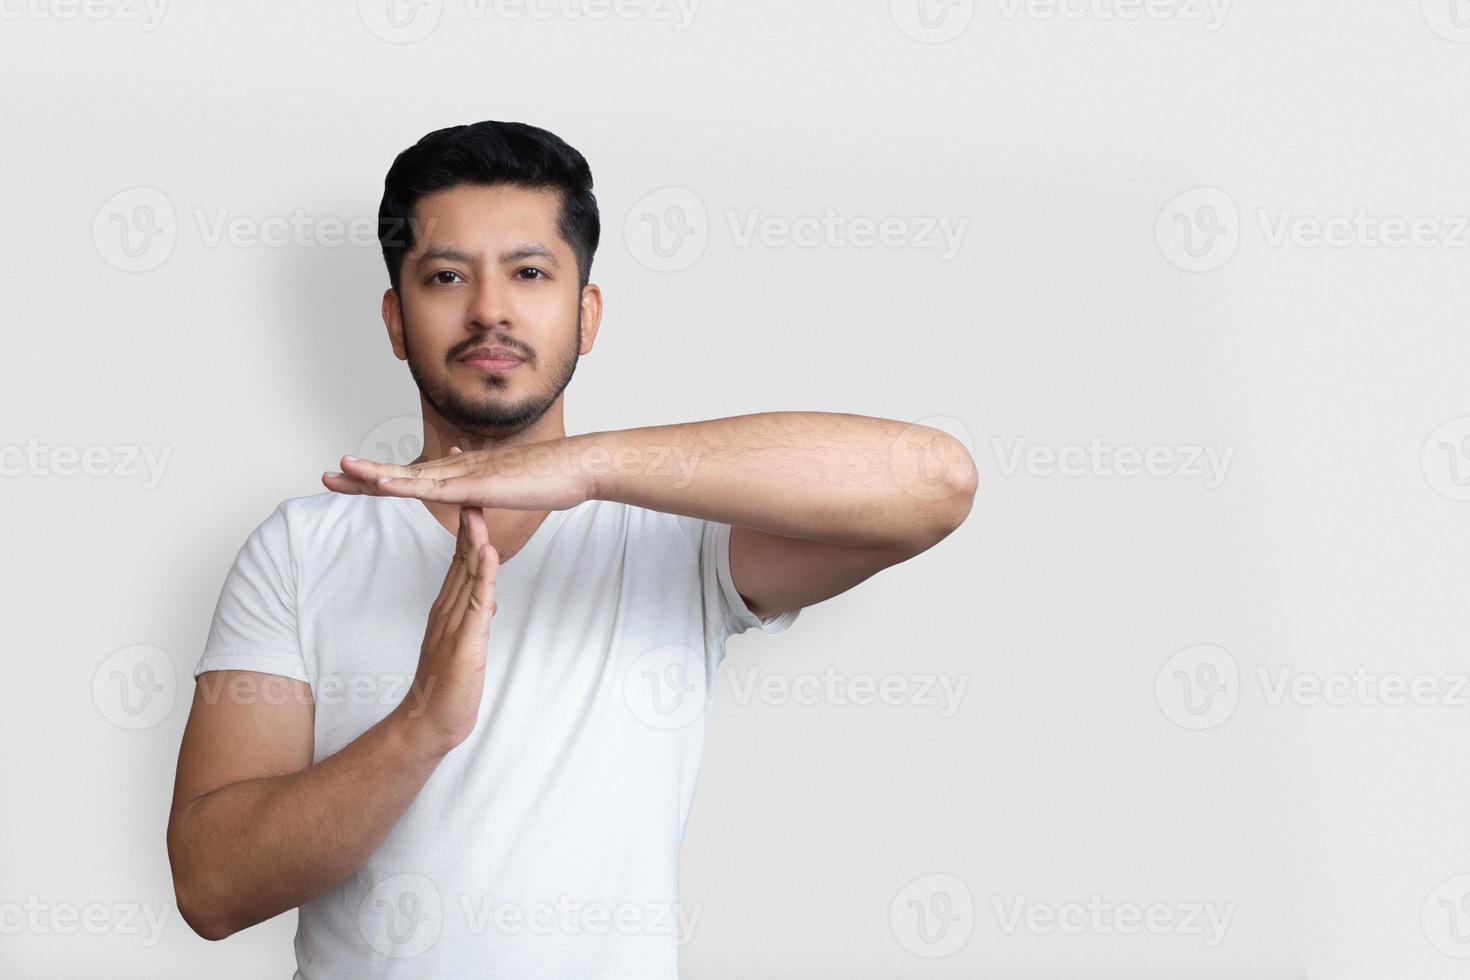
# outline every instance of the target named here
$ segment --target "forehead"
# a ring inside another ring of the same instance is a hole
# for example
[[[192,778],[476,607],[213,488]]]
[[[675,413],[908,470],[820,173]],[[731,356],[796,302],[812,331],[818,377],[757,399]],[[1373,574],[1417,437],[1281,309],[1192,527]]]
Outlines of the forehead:
[[[414,203],[413,214],[416,224],[415,253],[437,244],[451,243],[471,250],[498,248],[512,241],[539,241],[558,251],[570,249],[560,236],[558,225],[561,201],[560,192],[554,189],[463,184],[423,196]]]

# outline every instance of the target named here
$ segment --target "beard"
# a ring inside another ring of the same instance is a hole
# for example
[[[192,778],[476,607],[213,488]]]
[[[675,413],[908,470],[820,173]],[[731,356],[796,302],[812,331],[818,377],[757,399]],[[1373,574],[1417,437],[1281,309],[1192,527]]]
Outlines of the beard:
[[[406,311],[402,312],[404,349],[410,373],[425,401],[445,422],[462,432],[498,439],[509,438],[534,425],[556,402],[573,377],[578,361],[582,334],[580,308],[576,325],[576,341],[550,373],[548,388],[509,402],[504,394],[513,382],[499,375],[485,375],[479,380],[483,390],[477,395],[466,397],[437,369],[430,370],[427,365],[416,360],[410,340],[413,333]],[[519,343],[505,344],[523,356],[528,368],[538,364],[535,354]],[[487,337],[484,342],[504,343]]]

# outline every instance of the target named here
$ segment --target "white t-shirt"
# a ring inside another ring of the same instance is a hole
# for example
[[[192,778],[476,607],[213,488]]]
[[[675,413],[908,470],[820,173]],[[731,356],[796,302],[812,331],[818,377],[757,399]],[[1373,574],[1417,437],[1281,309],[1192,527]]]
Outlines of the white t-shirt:
[[[473,734],[445,756],[389,835],[353,875],[299,909],[295,980],[358,978],[672,980],[698,910],[677,907],[677,863],[696,780],[716,674],[728,637],[754,627],[775,635],[789,628],[799,609],[758,620],[733,586],[729,564],[729,525],[596,500],[549,514],[528,541],[499,568],[483,701]],[[227,576],[196,672],[241,668],[309,681],[316,701],[314,762],[333,755],[375,724],[409,693],[428,615],[454,552],[455,537],[417,499],[323,493],[286,500],[249,535]]]

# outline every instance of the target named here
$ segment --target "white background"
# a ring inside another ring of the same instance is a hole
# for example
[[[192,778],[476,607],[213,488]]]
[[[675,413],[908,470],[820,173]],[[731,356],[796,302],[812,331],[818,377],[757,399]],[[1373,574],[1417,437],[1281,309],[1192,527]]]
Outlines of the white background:
[[[163,833],[192,674],[224,574],[245,536],[282,498],[320,491],[319,473],[377,437],[416,433],[417,391],[389,348],[376,310],[386,279],[375,241],[332,245],[333,222],[370,228],[392,156],[433,128],[488,118],[541,124],[586,153],[597,181],[605,234],[593,271],[608,300],[604,330],[567,393],[569,433],[781,410],[837,411],[941,423],[971,442],[983,482],[969,523],[935,549],[805,613],[787,636],[732,641],[685,846],[681,899],[701,916],[680,957],[684,977],[1460,977],[1470,948],[1470,798],[1464,770],[1469,445],[1469,194],[1470,4],[1363,2],[984,2],[917,0],[704,1],[692,9],[632,0],[600,19],[592,7],[430,0],[395,33],[376,3],[232,4],[0,0],[6,353],[0,387],[5,566],[0,598],[0,974],[31,977],[288,977],[294,912],[212,945],[193,935],[174,909]],[[935,705],[737,698],[751,671],[793,680],[825,671],[913,685],[940,674],[967,687],[952,717]],[[1006,922],[1017,901],[1065,916],[1071,903],[1162,907],[1180,929],[1129,935],[1092,919],[1069,931]],[[1132,477],[1091,461],[1066,476],[1043,459],[1093,442],[1103,447],[1169,447],[1175,469]],[[842,232],[804,248],[775,233],[830,210]],[[1183,465],[1192,447],[1230,454],[1217,486]],[[1181,918],[1191,902],[1231,914],[1223,937]],[[1332,704],[1279,681],[1352,679]],[[964,228],[952,255],[925,242],[931,220]],[[1201,655],[1220,670],[1214,703],[1192,687]],[[1396,678],[1430,693],[1422,703],[1381,704]],[[64,475],[67,448],[97,453],[96,474]],[[657,223],[692,232],[661,257],[649,238]],[[892,244],[862,244],[861,223],[894,218]],[[127,713],[122,683],[155,687],[143,716]],[[122,464],[134,446],[167,456],[160,473]],[[918,909],[957,916],[918,938]],[[66,919],[99,902],[96,936]],[[241,236],[294,218],[269,245]],[[770,233],[741,238],[753,215]],[[165,917],[150,936],[140,910]]]

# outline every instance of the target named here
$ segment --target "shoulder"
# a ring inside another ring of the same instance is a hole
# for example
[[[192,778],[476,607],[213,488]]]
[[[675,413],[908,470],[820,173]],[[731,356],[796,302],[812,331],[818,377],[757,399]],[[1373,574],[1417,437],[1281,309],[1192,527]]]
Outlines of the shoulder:
[[[280,502],[278,508],[289,521],[320,524],[339,522],[377,519],[402,506],[403,498],[323,491],[316,493],[288,498]]]
[[[397,513],[402,506],[400,498],[323,492],[287,498],[279,503],[262,527],[287,537],[294,551],[299,553],[315,551],[326,543],[346,535],[360,534],[368,526],[402,520]]]

